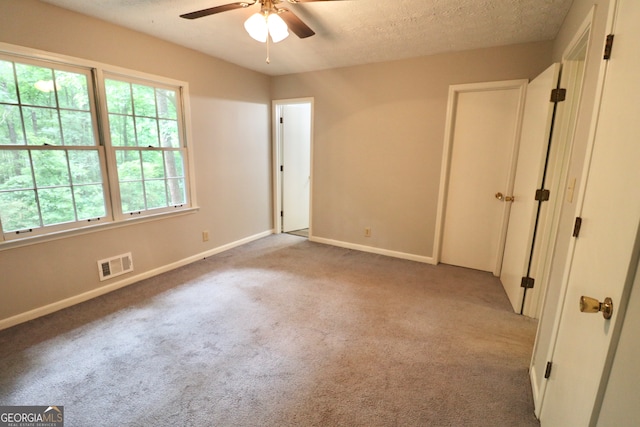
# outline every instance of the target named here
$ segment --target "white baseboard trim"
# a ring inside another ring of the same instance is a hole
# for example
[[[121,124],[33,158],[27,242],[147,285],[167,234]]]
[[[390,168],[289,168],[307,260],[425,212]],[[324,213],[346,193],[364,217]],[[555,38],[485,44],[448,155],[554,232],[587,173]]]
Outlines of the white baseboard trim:
[[[436,265],[437,264],[433,258],[424,256],[378,248],[330,239],[312,236],[310,236],[309,240],[314,242],[336,246],[360,251],[409,260],[424,263]]]
[[[0,330],[8,328],[55,312],[89,300],[146,279],[175,269],[202,259],[228,250],[265,237],[273,234],[274,230],[268,230],[218,247],[163,266],[134,275],[90,291],[61,300],[8,318],[0,320]]]
[[[530,382],[531,386],[534,403],[534,412],[535,416],[539,419],[540,415],[541,403],[541,390],[537,382],[537,376],[535,370],[535,365],[532,364],[529,371]]]

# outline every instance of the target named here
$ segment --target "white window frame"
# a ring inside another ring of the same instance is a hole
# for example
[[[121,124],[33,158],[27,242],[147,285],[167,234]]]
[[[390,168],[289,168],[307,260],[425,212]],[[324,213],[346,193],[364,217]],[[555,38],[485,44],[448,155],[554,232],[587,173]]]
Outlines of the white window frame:
[[[22,245],[36,243],[101,230],[107,227],[118,227],[141,222],[161,219],[166,217],[191,213],[198,210],[196,199],[193,147],[191,141],[191,129],[189,93],[189,87],[187,82],[101,63],[0,42],[0,53],[15,58],[16,62],[32,63],[37,62],[48,62],[52,68],[63,69],[68,66],[76,70],[80,69],[89,70],[90,75],[89,83],[90,101],[95,122],[96,146],[101,161],[105,196],[106,216],[97,221],[78,222],[42,227],[27,235],[22,235],[11,232],[5,233],[0,230],[0,250]],[[120,148],[111,146],[106,98],[105,77],[125,80],[157,87],[176,89],[179,100],[176,107],[181,145],[179,151],[183,154],[186,201],[185,205],[147,210],[135,215],[123,214],[121,210],[120,196],[115,158],[115,149]]]

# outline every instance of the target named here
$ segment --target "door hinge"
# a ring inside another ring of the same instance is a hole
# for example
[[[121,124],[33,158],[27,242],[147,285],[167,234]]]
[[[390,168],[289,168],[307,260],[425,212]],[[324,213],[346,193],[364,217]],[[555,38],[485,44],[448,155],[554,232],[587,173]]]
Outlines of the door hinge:
[[[534,287],[535,279],[530,277],[523,277],[521,283],[521,287],[529,289]]]
[[[560,102],[565,101],[566,97],[566,89],[562,88],[556,88],[558,89],[553,89],[551,92],[550,102],[556,103]]]
[[[536,190],[535,196],[535,200],[538,201],[548,201],[550,196],[550,191],[545,189],[538,189],[540,190]]]
[[[550,361],[548,361],[546,365],[545,374],[544,373],[544,378],[547,379],[550,377],[553,363]]]
[[[283,117],[280,117],[279,120],[280,123],[283,124]]]
[[[280,216],[283,217],[283,212],[281,209],[280,214]]]
[[[607,34],[605,45],[603,59],[608,61],[611,57],[612,48],[613,46],[614,36],[613,34],[609,34],[608,36]]]
[[[574,228],[572,236],[577,238],[578,236],[579,238],[580,228],[581,230],[582,219],[581,217],[576,217],[575,219]]]
[[[280,170],[282,173],[283,169],[283,165],[280,166]]]

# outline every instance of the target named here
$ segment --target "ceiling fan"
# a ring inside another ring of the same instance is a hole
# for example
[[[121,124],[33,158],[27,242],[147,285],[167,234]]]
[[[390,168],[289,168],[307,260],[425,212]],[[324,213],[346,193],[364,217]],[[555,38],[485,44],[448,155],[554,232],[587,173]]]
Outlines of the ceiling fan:
[[[277,6],[281,3],[286,2],[293,4],[314,2],[319,1],[338,1],[336,0],[254,0],[252,1],[244,1],[213,7],[180,15],[181,18],[190,19],[195,19],[231,10],[249,7],[259,3],[261,7],[261,11],[255,14],[245,22],[245,28],[252,38],[262,42],[268,42],[270,36],[271,40],[275,43],[282,40],[288,36],[288,28],[300,38],[306,38],[316,34],[313,30],[292,12],[288,9]]]

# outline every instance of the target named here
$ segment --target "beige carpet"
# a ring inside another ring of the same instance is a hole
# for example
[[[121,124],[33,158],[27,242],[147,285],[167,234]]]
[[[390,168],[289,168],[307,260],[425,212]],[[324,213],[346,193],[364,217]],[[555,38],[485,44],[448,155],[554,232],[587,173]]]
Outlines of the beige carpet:
[[[527,371],[536,327],[535,321],[513,314],[498,280],[488,273],[442,265],[438,267],[312,243],[302,238],[285,234],[272,236],[139,283],[61,312],[0,332],[0,405],[65,405],[65,426],[536,426]]]

